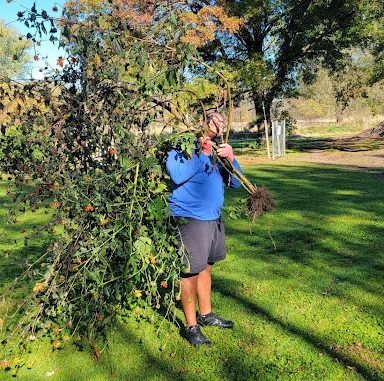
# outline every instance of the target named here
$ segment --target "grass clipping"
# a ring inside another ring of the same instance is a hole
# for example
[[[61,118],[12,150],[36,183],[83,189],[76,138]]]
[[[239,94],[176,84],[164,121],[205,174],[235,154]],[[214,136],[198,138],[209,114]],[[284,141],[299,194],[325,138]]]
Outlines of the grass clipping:
[[[254,220],[265,213],[276,209],[276,202],[271,192],[263,187],[259,188],[250,182],[243,173],[242,173],[226,158],[222,158],[217,155],[217,147],[213,146],[214,151],[217,156],[218,160],[223,164],[225,168],[231,175],[236,177],[240,182],[243,187],[248,191],[249,195],[246,204],[246,214]]]

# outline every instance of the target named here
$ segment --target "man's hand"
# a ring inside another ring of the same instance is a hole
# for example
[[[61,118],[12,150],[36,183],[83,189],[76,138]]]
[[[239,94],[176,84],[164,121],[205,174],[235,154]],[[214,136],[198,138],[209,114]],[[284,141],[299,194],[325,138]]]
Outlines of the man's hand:
[[[233,161],[235,156],[234,155],[233,150],[231,145],[227,144],[220,144],[218,149],[217,152],[220,157],[227,158],[232,162]]]
[[[212,152],[212,147],[214,143],[213,142],[209,137],[203,137],[199,138],[199,140],[202,148],[202,152],[209,157]]]

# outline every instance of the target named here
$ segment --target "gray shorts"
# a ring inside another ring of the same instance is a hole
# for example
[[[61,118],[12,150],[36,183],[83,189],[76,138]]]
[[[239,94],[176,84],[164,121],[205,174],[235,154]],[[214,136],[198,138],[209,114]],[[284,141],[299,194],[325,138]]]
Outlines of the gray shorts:
[[[187,223],[178,225],[180,233],[179,245],[183,252],[184,260],[184,273],[196,274],[207,268],[208,263],[213,263],[225,259],[226,255],[225,238],[225,232],[224,225],[221,218],[213,221],[205,221],[192,218],[186,218]]]

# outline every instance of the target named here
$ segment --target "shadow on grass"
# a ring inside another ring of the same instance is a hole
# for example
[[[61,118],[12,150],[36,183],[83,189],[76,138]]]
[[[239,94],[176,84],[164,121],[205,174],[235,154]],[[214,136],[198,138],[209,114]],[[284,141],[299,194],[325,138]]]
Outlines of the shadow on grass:
[[[348,282],[380,297],[384,296],[383,278],[384,260],[384,243],[382,239],[384,235],[384,204],[382,196],[383,183],[371,174],[337,168],[317,166],[283,166],[268,168],[264,166],[257,169],[252,169],[248,177],[254,182],[265,184],[275,195],[278,205],[278,211],[255,222],[255,233],[250,235],[248,230],[239,229],[239,224],[227,224],[228,235],[245,243],[249,249],[240,254],[245,257],[254,258],[253,248],[257,248],[257,255],[262,261],[273,263],[284,257],[305,266],[309,266],[320,273],[328,271],[335,283]],[[262,239],[259,233],[263,236],[271,234],[277,246],[276,251],[269,240]],[[384,317],[384,309],[376,305],[371,305],[373,311]],[[288,269],[281,268],[281,276],[289,277]],[[228,192],[228,201],[239,195]],[[318,288],[315,278],[312,287]]]
[[[377,380],[377,375],[375,370],[364,364],[354,361],[341,353],[330,348],[322,342],[322,338],[318,337],[279,319],[275,317],[265,309],[257,305],[241,295],[233,291],[235,289],[241,289],[241,284],[225,277],[221,276],[220,278],[216,279],[213,285],[214,290],[224,296],[231,299],[232,301],[251,312],[260,316],[267,320],[271,323],[281,328],[285,331],[295,336],[297,336],[303,339],[309,344],[326,354],[331,358],[341,363],[346,367],[352,367],[354,369],[368,380]]]
[[[264,217],[260,224],[256,219],[255,230],[260,228],[264,229],[267,224],[264,220],[269,218],[277,225],[271,230],[280,245],[278,249],[300,261],[309,262],[311,252],[320,252],[338,261],[356,265],[368,265],[367,270],[383,270],[383,265],[380,251],[384,248],[384,243],[381,238],[384,234],[384,217],[383,184],[374,175],[353,171],[335,168],[315,167],[302,167],[282,166],[270,168],[264,166],[249,173],[248,178],[255,183],[267,186],[274,194],[278,205],[276,213]],[[228,224],[227,231],[229,235],[235,235],[242,233],[248,243],[254,245],[256,237],[238,229],[234,224]],[[227,204],[231,204],[231,199],[238,197],[245,192],[227,193]],[[281,254],[268,248],[266,254]],[[310,255],[302,255],[304,251]]]
[[[119,333],[124,342],[129,343],[133,343],[136,347],[141,349],[141,352],[144,358],[144,362],[146,366],[144,366],[145,374],[148,379],[152,376],[152,377],[159,373],[165,378],[171,380],[185,380],[184,376],[181,372],[175,371],[169,361],[162,361],[153,355],[152,355],[150,351],[139,337],[137,334],[135,334],[124,326],[121,326]],[[139,366],[136,372],[132,374],[131,371],[129,375],[133,379],[139,379],[143,378],[143,367]],[[119,363],[119,368],[116,369],[118,373],[123,374],[125,369]]]
[[[378,322],[384,318],[384,307],[378,300],[382,301],[384,294],[383,280],[384,258],[384,218],[383,185],[381,180],[371,174],[339,168],[322,166],[278,166],[271,167],[262,166],[248,170],[248,178],[255,183],[266,185],[274,193],[278,203],[278,211],[262,218],[251,228],[249,223],[227,223],[227,233],[233,241],[233,249],[244,243],[245,250],[235,254],[246,260],[251,260],[255,258],[269,266],[267,271],[261,274],[254,271],[250,265],[242,274],[262,280],[269,278],[294,280],[301,271],[308,271],[305,287],[314,293],[337,297],[376,317]],[[214,290],[240,304],[254,313],[259,314],[285,330],[304,339],[309,343],[346,366],[355,368],[361,375],[370,380],[376,380],[377,375],[368,362],[354,360],[322,343],[322,339],[273,316],[266,310],[240,295],[231,291],[240,285],[221,277],[214,286]],[[231,194],[229,191],[227,203],[245,192]],[[278,248],[274,249],[272,242],[267,238],[271,234]],[[299,265],[292,268],[290,264]]]
[[[7,196],[0,196],[0,290],[9,285],[26,269],[28,263],[32,263],[42,255],[49,243],[50,239],[45,231],[39,231],[35,229],[41,227],[50,219],[42,209],[36,212],[27,211],[25,214],[17,210],[17,205]],[[8,209],[12,209],[16,211],[16,223],[9,221],[7,217]]]
[[[347,367],[351,367],[368,380],[378,380],[376,370],[361,361],[353,359],[326,344],[326,339],[278,318],[270,312],[245,296],[233,290],[240,289],[240,279],[249,276],[275,276],[288,279],[297,276],[279,260],[285,259],[312,270],[314,274],[323,274],[334,284],[350,283],[370,294],[382,297],[384,289],[382,280],[384,244],[382,240],[384,225],[383,183],[372,175],[343,169],[317,166],[275,166],[271,168],[262,166],[249,169],[249,178],[259,184],[265,184],[275,195],[278,202],[278,209],[275,213],[257,220],[251,236],[247,223],[227,223],[227,233],[232,239],[241,241],[246,249],[238,254],[242,258],[251,259],[255,257],[255,250],[259,260],[268,265],[278,263],[269,270],[269,274],[256,274],[252,267],[246,268],[236,275],[239,281],[222,276],[214,279],[213,289],[232,303],[262,317],[291,335],[300,338],[310,345]],[[155,379],[158,373],[161,379],[184,380],[195,378],[204,379],[209,375],[193,375],[179,368],[175,370],[167,357],[162,360],[132,331],[125,327],[120,334],[130,351],[139,351],[140,366],[126,368],[123,359],[114,364],[113,369],[120,374],[128,373],[126,379],[151,379]],[[237,379],[246,379],[251,375],[258,380],[258,371],[247,368],[242,361],[241,355],[235,352],[229,355],[222,371],[224,378],[231,379],[234,369]],[[382,306],[352,300],[353,304],[367,309],[377,316],[384,316]],[[83,368],[65,368],[69,379],[84,379]],[[311,292],[320,293],[324,291],[315,276],[306,280]],[[106,360],[100,359],[100,365],[94,365],[107,380],[110,374]],[[237,197],[245,195],[244,191],[236,191],[228,192],[227,204]],[[14,254],[16,260],[29,255],[28,248],[17,250]],[[277,244],[277,251],[267,238],[269,230]],[[342,298],[352,298],[339,290],[332,291]],[[15,273],[9,272],[6,276],[9,280]],[[269,364],[259,364],[261,368]]]
[[[8,254],[8,256],[2,257],[0,268],[0,288],[6,284],[8,284],[16,279],[21,273],[25,268],[28,261],[32,261],[40,257],[44,252],[47,244],[40,245],[34,245],[23,247]]]
[[[293,137],[290,137],[287,142],[287,148],[299,151],[324,150],[333,149],[343,151],[355,152],[362,151],[369,151],[377,149],[383,146],[383,140],[380,138],[369,138],[367,137],[363,138],[359,137],[339,138],[306,137],[302,136],[297,136]]]
[[[76,351],[72,345],[63,350],[56,351],[50,366],[61,380],[72,380],[76,381],[97,380],[101,381],[114,380],[120,381],[137,380],[181,381],[194,379],[193,374],[198,368],[192,356],[191,362],[177,362],[171,354],[172,352],[168,349],[164,351],[160,351],[160,340],[154,335],[153,330],[148,329],[148,324],[142,321],[141,328],[135,328],[135,324],[118,323],[113,333],[108,333],[108,342],[110,349],[105,350],[97,360],[91,358],[90,353]],[[37,379],[36,375],[28,377],[23,375],[22,379],[26,381],[34,381],[46,379],[42,377]],[[209,348],[190,348],[186,351],[193,355],[192,351],[200,351],[196,354],[209,350]],[[176,333],[174,339],[179,348],[181,346]],[[200,380],[209,381],[210,377],[199,377]],[[150,336],[143,335],[142,329]],[[184,357],[185,352],[177,354]]]

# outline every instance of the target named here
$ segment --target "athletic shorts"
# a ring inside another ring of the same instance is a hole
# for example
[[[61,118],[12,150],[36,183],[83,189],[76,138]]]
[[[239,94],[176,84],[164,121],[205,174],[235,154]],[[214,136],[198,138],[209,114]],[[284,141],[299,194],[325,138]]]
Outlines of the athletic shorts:
[[[192,218],[188,218],[176,219],[179,220],[187,220],[188,222],[184,224],[177,224],[180,232],[179,244],[184,260],[184,273],[189,274],[195,274],[200,272],[207,268],[208,263],[213,263],[225,259],[226,255],[225,238],[225,234],[224,225],[221,218],[211,221],[205,221]]]

